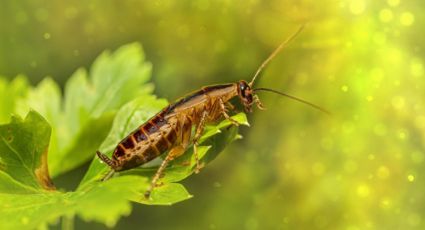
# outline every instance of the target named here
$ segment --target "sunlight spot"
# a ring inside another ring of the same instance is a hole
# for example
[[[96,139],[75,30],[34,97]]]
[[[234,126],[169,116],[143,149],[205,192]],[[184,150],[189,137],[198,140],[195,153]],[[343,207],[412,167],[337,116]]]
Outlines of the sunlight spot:
[[[25,225],[27,225],[29,222],[29,218],[27,217],[22,217],[21,219],[21,223]]]
[[[365,11],[366,5],[364,0],[354,0],[352,1],[351,1],[349,6],[351,13],[357,15],[361,14]]]
[[[373,96],[369,95],[366,97],[366,100],[370,102],[373,101],[374,97],[373,99]]]
[[[368,157],[369,160],[374,160],[375,159],[375,155],[373,154],[369,154]]]
[[[366,197],[369,196],[370,192],[370,191],[369,187],[365,184],[361,184],[363,185],[359,185],[357,188],[357,192],[358,196],[362,197]]]
[[[348,41],[345,43],[345,47],[348,48],[352,48],[353,44],[351,41]]]
[[[341,89],[343,92],[347,92],[348,90],[348,86],[344,85],[341,87]]]
[[[387,0],[388,5],[392,6],[393,7],[398,6],[400,2],[400,0]]]
[[[380,207],[383,209],[387,209],[391,208],[391,200],[388,198],[383,198],[380,202]]]
[[[381,124],[376,124],[374,127],[374,133],[378,136],[383,136],[387,134],[387,129],[385,125],[380,123]]]
[[[394,154],[394,156],[395,158],[400,160],[403,159],[404,155],[404,153],[398,152]]]
[[[44,33],[43,37],[45,37],[43,38],[47,40],[51,38],[51,34],[46,32],[47,33]]]
[[[403,12],[400,17],[400,23],[404,26],[411,26],[414,22],[415,19],[413,14],[412,13],[407,11],[408,12]]]
[[[380,179],[386,179],[390,176],[390,172],[388,168],[385,166],[380,166],[377,171],[377,177]]]
[[[385,22],[390,22],[393,18],[393,14],[391,10],[389,9],[382,9],[379,13],[379,17],[382,22],[387,23]]]
[[[411,174],[409,174],[407,178],[409,182],[413,182],[415,179],[415,177]]]
[[[396,62],[398,63],[402,60],[403,60],[402,56],[402,52],[398,49],[396,48],[392,48],[387,50],[387,55],[388,59],[392,62]]]
[[[403,130],[400,130],[398,134],[399,138],[402,140],[404,140],[408,138],[408,134],[407,131]]]

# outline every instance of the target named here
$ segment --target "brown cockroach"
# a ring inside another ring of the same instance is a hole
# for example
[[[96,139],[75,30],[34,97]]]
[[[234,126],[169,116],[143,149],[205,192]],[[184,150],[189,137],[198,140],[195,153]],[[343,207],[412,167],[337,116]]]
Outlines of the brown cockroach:
[[[268,88],[253,88],[254,83],[261,71],[273,58],[279,51],[302,31],[303,25],[296,32],[285,41],[280,44],[262,64],[256,72],[252,80],[248,83],[243,80],[233,83],[208,86],[189,94],[166,107],[143,124],[121,141],[117,146],[113,152],[112,159],[98,151],[97,152],[98,157],[105,163],[111,167],[111,171],[105,176],[103,180],[107,179],[115,172],[127,170],[144,164],[154,159],[168,151],[168,152],[152,179],[150,187],[145,193],[145,198],[149,198],[150,194],[164,170],[170,161],[182,155],[191,144],[193,144],[196,166],[195,173],[199,172],[200,167],[197,148],[199,140],[206,124],[213,123],[223,119],[227,119],[237,126],[238,122],[232,119],[227,113],[235,108],[229,101],[238,96],[246,112],[252,112],[252,107],[254,103],[259,109],[264,109],[256,93],[259,91],[267,91],[282,95],[309,105],[324,112],[325,110],[313,104],[293,96]],[[195,131],[192,138],[192,130],[193,126]]]

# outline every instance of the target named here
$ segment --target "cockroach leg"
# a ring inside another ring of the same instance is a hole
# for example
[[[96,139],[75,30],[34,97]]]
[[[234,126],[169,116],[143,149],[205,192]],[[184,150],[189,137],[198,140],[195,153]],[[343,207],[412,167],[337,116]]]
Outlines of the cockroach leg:
[[[257,106],[260,110],[266,110],[266,109],[261,102],[258,96],[256,95],[254,95],[254,101]]]
[[[239,122],[238,122],[232,118],[227,114],[225,104],[222,99],[219,99],[220,106],[221,108],[221,112],[225,118],[231,122],[236,126],[239,126]]]
[[[235,111],[235,106],[231,103],[228,101],[225,103],[228,108],[233,111],[234,109]]]
[[[101,179],[102,182],[108,180],[109,179],[114,175],[115,171],[116,170],[112,169]]]
[[[107,156],[99,151],[96,152],[96,153],[99,158],[105,163],[112,168],[116,167],[115,166],[114,162]]]
[[[105,163],[109,166],[111,167],[111,169],[101,180],[101,181],[105,181],[109,179],[114,175],[116,167],[116,165],[113,160],[112,160],[107,156],[99,151],[97,151],[97,156]]]
[[[189,160],[185,161],[184,161],[180,163],[177,163],[176,165],[184,167],[189,166],[191,165],[189,164],[191,164]]]
[[[199,162],[199,157],[198,150],[197,148],[199,144],[198,142],[200,138],[202,135],[205,125],[205,121],[208,114],[207,110],[204,110],[202,114],[202,116],[198,125],[196,128],[195,136],[194,137],[193,141],[194,155],[196,163],[195,174],[196,172],[196,174],[200,172],[201,166]]]
[[[177,146],[170,150],[170,151],[164,160],[161,164],[153,178],[151,182],[150,186],[146,192],[145,192],[144,196],[147,200],[150,196],[152,191],[156,186],[161,174],[162,174],[165,168],[167,167],[168,163],[184,153],[185,152],[185,148],[182,146]]]

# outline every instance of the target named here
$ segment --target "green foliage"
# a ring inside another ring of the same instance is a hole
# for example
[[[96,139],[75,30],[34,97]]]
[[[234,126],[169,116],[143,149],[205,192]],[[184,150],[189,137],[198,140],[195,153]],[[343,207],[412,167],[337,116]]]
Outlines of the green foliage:
[[[16,109],[17,100],[26,96],[28,92],[29,88],[29,84],[25,77],[21,76],[17,76],[12,82],[7,82],[4,78],[0,78],[0,123],[4,123],[9,121],[12,114],[15,113]]]
[[[1,156],[0,177],[0,193],[15,193],[19,194],[34,193],[43,188],[49,190],[53,189],[47,170],[47,154],[49,141],[51,130],[49,125],[41,116],[34,112],[30,112],[23,122],[20,118],[13,117],[10,124],[6,125],[0,126],[0,135],[1,139],[0,146]]]
[[[0,118],[2,122],[7,121],[6,117],[8,113],[27,114],[24,120],[17,116],[12,118],[10,123],[0,126],[0,229],[14,229],[46,227],[61,217],[71,219],[76,215],[84,220],[101,222],[112,228],[122,215],[129,215],[131,211],[131,201],[143,204],[156,205],[170,205],[192,197],[179,182],[192,174],[196,164],[191,148],[182,156],[170,164],[161,180],[162,185],[154,190],[150,199],[146,200],[143,196],[157,167],[154,162],[148,167],[138,168],[123,172],[104,182],[99,182],[109,168],[93,155],[97,149],[110,155],[118,142],[141,124],[167,105],[167,101],[149,94],[151,86],[143,83],[149,79],[150,65],[143,62],[141,47],[137,44],[131,44],[118,49],[114,54],[104,53],[95,62],[89,75],[83,70],[78,70],[66,84],[63,97],[59,86],[48,77],[32,89],[24,78],[20,77],[10,82],[0,79],[0,94],[5,102],[0,109]],[[226,120],[215,126],[207,127],[199,149],[201,162],[205,165],[217,156],[227,144],[238,138],[237,129]],[[77,189],[69,192],[56,190],[49,177],[65,173],[87,161],[93,157],[91,165]],[[247,124],[245,115],[241,113],[233,117],[242,124]]]
[[[144,57],[139,44],[134,43],[122,47],[112,54],[105,52],[96,59],[89,74],[83,69],[77,70],[70,78],[65,86],[65,91],[62,98],[59,86],[53,80],[46,78],[26,94],[17,104],[17,113],[24,116],[30,107],[41,113],[53,127],[51,146],[49,150],[49,164],[51,175],[54,177],[78,166],[90,159],[92,155],[109,131],[116,110],[131,99],[140,95],[146,94],[151,91],[149,85],[142,86],[149,78],[151,70],[151,65],[144,62]]]

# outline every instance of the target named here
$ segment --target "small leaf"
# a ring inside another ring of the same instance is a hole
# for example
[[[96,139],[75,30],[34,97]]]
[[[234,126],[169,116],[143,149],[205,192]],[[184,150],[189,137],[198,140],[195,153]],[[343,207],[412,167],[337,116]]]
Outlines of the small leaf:
[[[38,113],[31,111],[23,121],[15,116],[10,124],[0,126],[0,157],[1,161],[0,174],[0,182],[2,190],[0,192],[10,192],[12,187],[17,188],[20,193],[33,193],[38,190],[45,189],[50,190],[54,188],[48,174],[47,161],[47,153],[51,129],[48,123]]]
[[[139,198],[139,194],[147,189],[148,185],[148,181],[144,178],[137,176],[127,176],[123,177],[113,178],[105,182],[96,182],[87,187],[83,190],[79,190],[72,194],[70,201],[74,203],[67,207],[73,207],[73,211],[87,221],[91,221],[92,220],[104,223],[110,227],[114,226],[122,215],[129,215],[131,212],[131,204],[129,201]]]
[[[17,105],[12,107],[17,114],[24,115],[32,108],[40,112],[49,122],[53,127],[50,147],[49,162],[52,176],[54,177],[78,166],[89,160],[106,136],[111,126],[116,111],[124,104],[130,100],[151,92],[152,88],[150,84],[146,84],[150,76],[151,64],[144,62],[144,56],[141,46],[136,43],[123,46],[113,53],[107,51],[101,54],[95,61],[89,74],[85,69],[78,69],[70,78],[66,84],[63,96],[58,85],[51,78],[46,78],[34,88],[27,89],[28,93],[20,97]],[[0,80],[0,96],[2,88],[4,84]],[[0,120],[3,115],[0,110]],[[10,90],[4,92],[8,94]]]
[[[176,183],[168,183],[163,185],[156,188],[153,191],[150,198],[148,199],[144,198],[144,195],[141,193],[139,198],[132,201],[137,202],[142,204],[153,205],[171,205],[175,203],[179,202],[192,198],[192,195],[189,194],[183,185]]]

